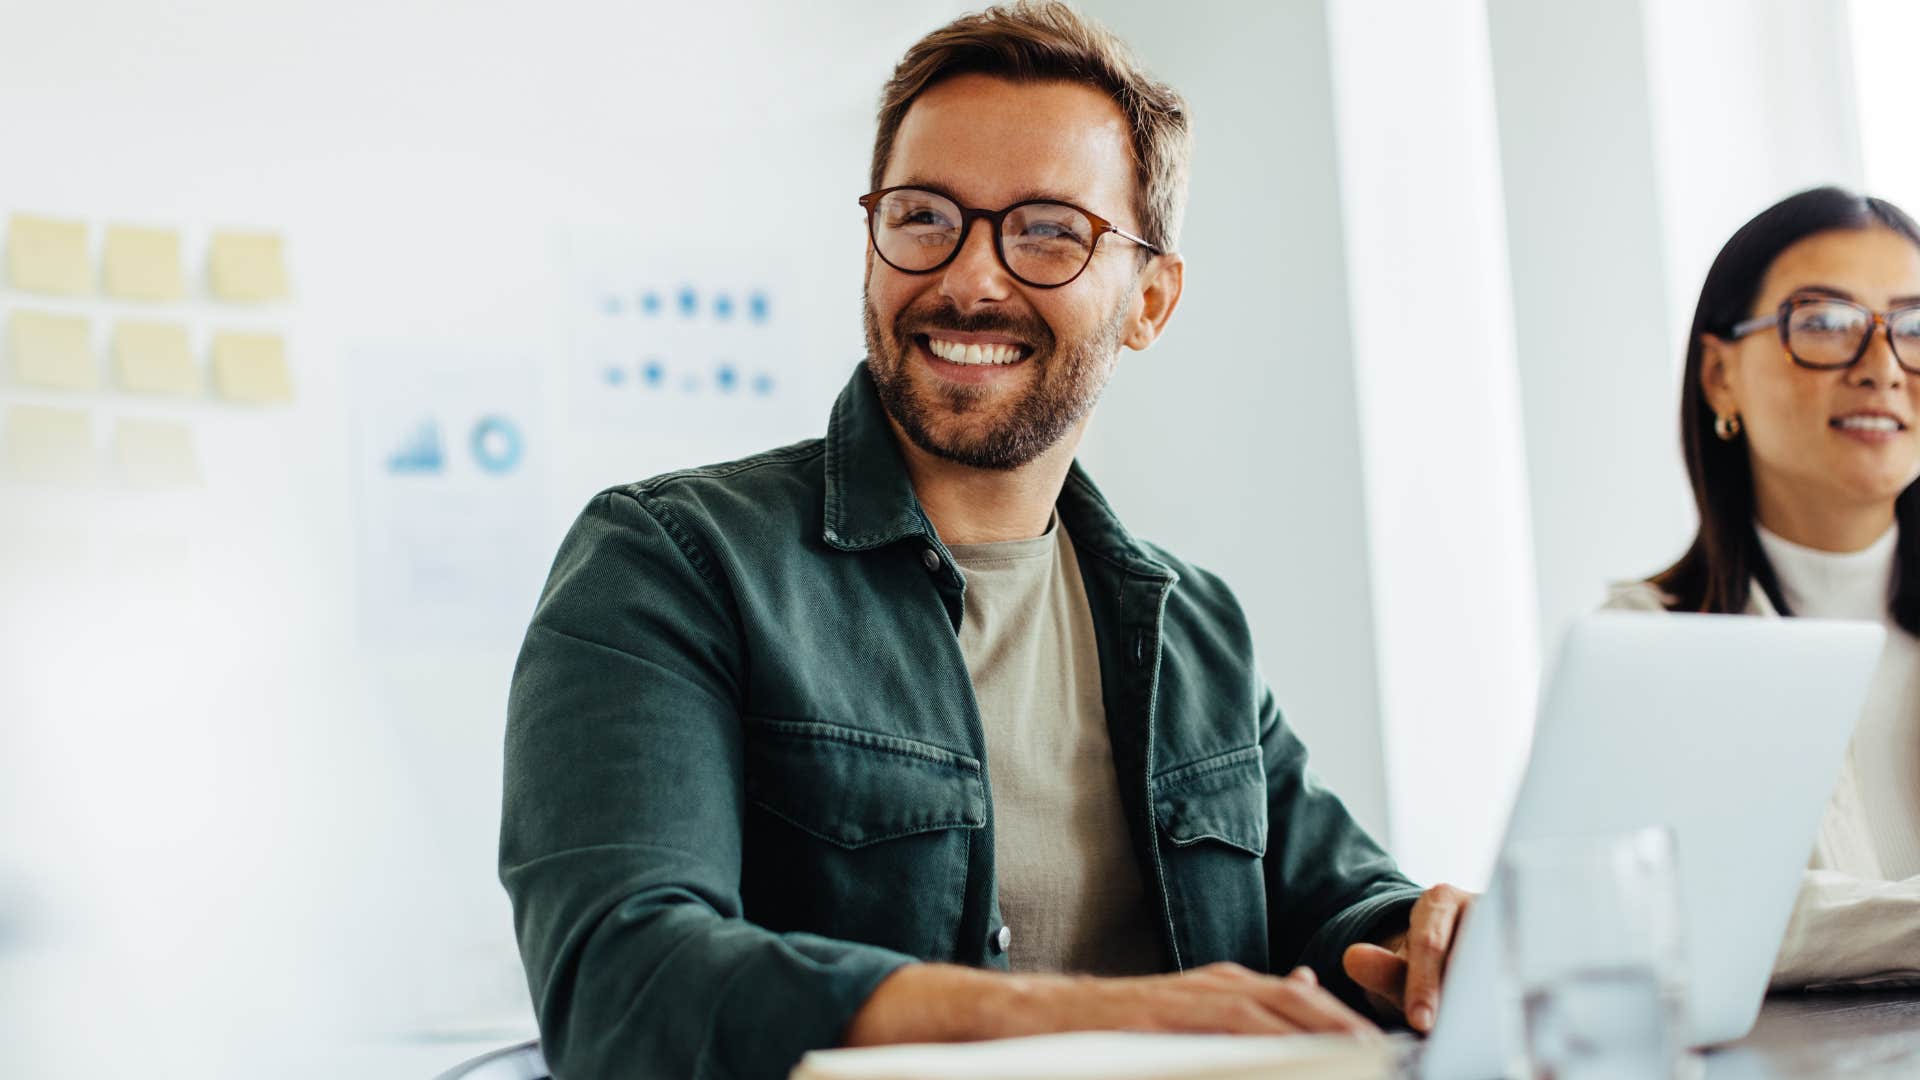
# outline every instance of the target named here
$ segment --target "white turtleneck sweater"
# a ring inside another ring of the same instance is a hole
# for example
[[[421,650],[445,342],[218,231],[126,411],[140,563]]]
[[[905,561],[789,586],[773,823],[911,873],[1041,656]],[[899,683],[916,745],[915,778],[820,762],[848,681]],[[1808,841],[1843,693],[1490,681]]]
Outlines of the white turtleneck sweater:
[[[1920,982],[1920,641],[1893,622],[1887,611],[1898,535],[1894,528],[1861,552],[1831,553],[1796,545],[1756,525],[1760,542],[1775,573],[1783,599],[1795,616],[1872,620],[1887,627],[1887,642],[1833,794],[1772,978],[1774,987]],[[1613,589],[1607,608],[1665,611],[1664,596],[1650,583],[1634,583]],[[1773,606],[1756,582],[1748,606],[1748,614],[1777,616]]]
[[[1888,609],[1898,529],[1891,529],[1867,549],[1851,553],[1829,553],[1797,545],[1757,526],[1760,542],[1777,576],[1783,598],[1796,616],[1879,621],[1887,629],[1887,642],[1849,751],[1859,800],[1865,812],[1859,837],[1865,852],[1833,852],[1835,863],[1854,864],[1863,876],[1900,880],[1920,875],[1920,641],[1893,622]]]

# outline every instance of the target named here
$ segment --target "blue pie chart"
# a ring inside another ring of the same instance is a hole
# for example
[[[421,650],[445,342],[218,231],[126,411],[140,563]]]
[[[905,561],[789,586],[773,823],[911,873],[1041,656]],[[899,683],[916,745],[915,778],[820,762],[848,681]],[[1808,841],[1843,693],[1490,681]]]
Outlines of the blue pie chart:
[[[470,439],[470,448],[476,463],[483,471],[497,475],[508,473],[518,465],[524,454],[524,440],[517,426],[503,416],[489,414],[476,423]]]

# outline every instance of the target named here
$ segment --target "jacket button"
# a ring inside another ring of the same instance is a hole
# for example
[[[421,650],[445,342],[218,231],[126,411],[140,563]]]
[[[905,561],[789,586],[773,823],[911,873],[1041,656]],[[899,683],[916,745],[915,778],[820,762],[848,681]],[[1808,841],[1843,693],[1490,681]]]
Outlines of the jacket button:
[[[923,549],[921,560],[924,567],[930,572],[938,572],[941,567],[941,560],[936,551],[931,548]]]
[[[995,952],[1004,954],[1009,950],[1012,938],[1012,933],[1010,927],[1003,925],[991,936],[990,942]]]

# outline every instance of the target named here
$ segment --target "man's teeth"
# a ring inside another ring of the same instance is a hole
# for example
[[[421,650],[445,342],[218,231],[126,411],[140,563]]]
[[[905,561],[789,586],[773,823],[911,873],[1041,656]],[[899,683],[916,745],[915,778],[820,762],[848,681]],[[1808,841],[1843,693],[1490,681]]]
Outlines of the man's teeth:
[[[965,344],[929,337],[929,349],[937,357],[952,363],[971,365],[1006,365],[1019,361],[1022,350],[1017,346],[1002,344]]]
[[[1900,430],[1901,426],[1894,418],[1882,416],[1850,416],[1840,418],[1834,421],[1834,426],[1845,429],[1887,432],[1894,432]]]

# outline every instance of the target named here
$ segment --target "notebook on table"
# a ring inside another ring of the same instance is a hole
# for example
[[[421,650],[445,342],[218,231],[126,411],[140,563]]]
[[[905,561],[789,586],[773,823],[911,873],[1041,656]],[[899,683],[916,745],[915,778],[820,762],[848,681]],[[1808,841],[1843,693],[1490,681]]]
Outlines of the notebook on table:
[[[1175,1035],[1111,1032],[1083,1032],[969,1043],[903,1045],[810,1052],[790,1075],[789,1080],[1373,1080],[1392,1076],[1406,1044],[1385,1038],[1329,1035],[1269,1036]]]

